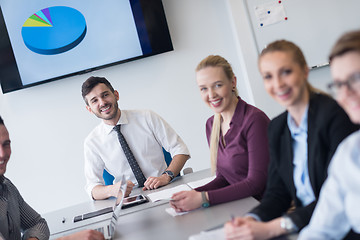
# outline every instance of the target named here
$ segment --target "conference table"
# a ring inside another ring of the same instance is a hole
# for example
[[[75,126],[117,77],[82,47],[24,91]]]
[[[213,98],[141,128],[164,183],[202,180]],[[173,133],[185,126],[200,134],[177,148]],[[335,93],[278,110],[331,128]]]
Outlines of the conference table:
[[[165,210],[170,208],[169,200],[162,200],[155,202],[150,201],[146,203],[121,210],[121,215],[118,219],[115,232],[113,239],[125,240],[164,239],[179,240],[188,239],[190,236],[198,234],[202,231],[219,228],[227,221],[231,220],[231,216],[241,216],[247,213],[251,209],[260,203],[253,198],[247,198],[226,203],[212,206],[208,208],[201,208],[194,210],[182,215],[172,216]],[[80,214],[104,208],[114,204],[114,199],[106,199],[108,200],[89,201],[42,215],[47,221],[49,226],[51,235],[50,240],[59,233],[68,229],[74,228],[73,217]],[[146,195],[156,192],[161,191],[199,180],[210,177],[211,173],[210,169],[206,169],[200,171],[188,174],[175,178],[172,183],[159,189],[143,191],[139,187],[133,190],[131,195],[142,194]],[[281,239],[297,239],[291,237]]]

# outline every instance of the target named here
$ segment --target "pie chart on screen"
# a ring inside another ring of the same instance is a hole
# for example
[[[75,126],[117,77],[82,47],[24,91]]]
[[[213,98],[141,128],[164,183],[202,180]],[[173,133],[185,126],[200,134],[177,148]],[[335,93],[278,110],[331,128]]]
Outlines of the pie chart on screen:
[[[23,40],[27,48],[38,54],[51,55],[59,54],[70,50],[77,46],[85,37],[87,29],[85,18],[79,11],[73,8],[64,6],[55,6],[53,7],[45,8],[31,15],[23,24],[21,32]]]

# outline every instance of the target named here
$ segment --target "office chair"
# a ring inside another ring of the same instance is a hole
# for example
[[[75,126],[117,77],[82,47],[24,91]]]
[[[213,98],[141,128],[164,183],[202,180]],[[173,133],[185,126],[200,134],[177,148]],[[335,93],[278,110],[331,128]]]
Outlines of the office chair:
[[[169,166],[172,160],[171,154],[168,152],[163,148],[162,148],[164,155],[165,161],[167,165],[168,166]]]
[[[103,174],[103,178],[105,182],[105,185],[112,185],[114,180],[114,176],[112,176],[109,172],[104,169]]]
[[[104,182],[105,180],[105,185],[112,185],[114,180],[114,177],[108,172],[104,169],[103,176]],[[168,152],[163,148],[162,148],[167,166],[171,163],[172,159],[171,154]],[[190,167],[183,169],[183,174],[185,175],[189,173],[192,173],[193,171],[191,167]],[[179,175],[177,176],[180,176],[180,172]]]
[[[168,152],[163,148],[162,148],[164,155],[167,166],[169,166],[172,160],[171,154]],[[184,168],[183,171],[183,175],[185,175],[193,172],[193,169],[190,167],[186,167],[188,168]],[[180,176],[180,173],[177,175]]]

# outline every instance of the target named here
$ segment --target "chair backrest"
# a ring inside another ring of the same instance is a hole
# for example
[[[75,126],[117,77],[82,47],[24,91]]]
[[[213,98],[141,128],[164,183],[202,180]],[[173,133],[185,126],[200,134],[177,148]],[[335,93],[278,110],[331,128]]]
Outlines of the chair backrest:
[[[105,185],[112,185],[114,180],[114,176],[112,176],[109,172],[104,169],[103,174],[103,178],[105,182]],[[171,154],[168,152],[163,148],[162,148],[167,166],[169,166],[170,162],[172,161]]]
[[[166,164],[168,165],[166,166],[169,166],[172,160],[171,154],[168,152],[163,148],[162,148],[164,155]]]
[[[104,169],[103,174],[103,180],[104,178],[105,185],[112,185],[114,180],[114,176],[110,174],[107,170]]]

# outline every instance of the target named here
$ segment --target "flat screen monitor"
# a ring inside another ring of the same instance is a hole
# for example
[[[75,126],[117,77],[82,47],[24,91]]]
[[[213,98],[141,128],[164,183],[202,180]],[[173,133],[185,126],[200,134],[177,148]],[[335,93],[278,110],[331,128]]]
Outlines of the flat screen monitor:
[[[161,0],[76,0],[72,1],[58,0],[47,1],[41,0],[24,1],[20,0],[0,0],[0,80],[3,93],[6,93],[48,82],[134,60],[174,50],[171,40],[163,6]]]

